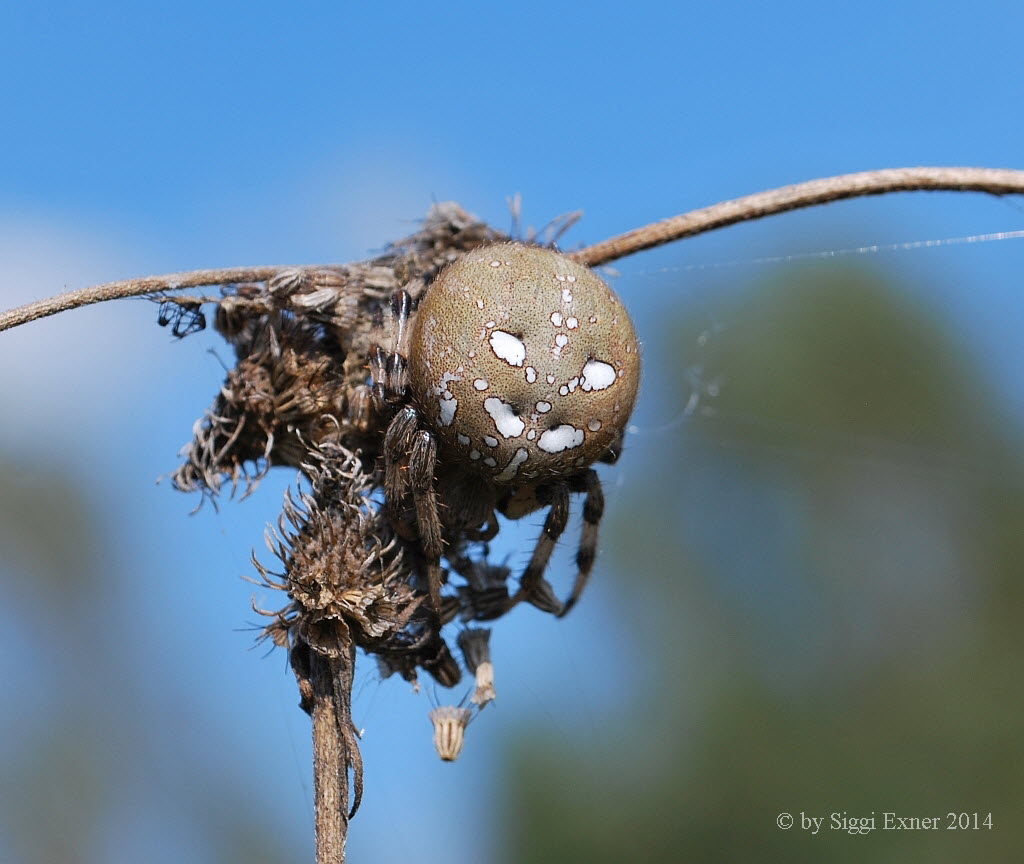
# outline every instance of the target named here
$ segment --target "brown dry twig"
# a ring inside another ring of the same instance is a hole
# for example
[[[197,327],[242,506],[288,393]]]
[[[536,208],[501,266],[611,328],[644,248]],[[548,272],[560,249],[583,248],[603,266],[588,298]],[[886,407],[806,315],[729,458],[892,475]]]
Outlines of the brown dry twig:
[[[995,195],[1024,194],[1024,171],[975,167],[911,167],[862,172],[823,178],[761,192],[691,211],[638,228],[571,253],[570,257],[592,267],[671,242],[753,219],[845,199],[904,191],[976,191]],[[67,310],[112,299],[153,294],[193,287],[259,282],[274,278],[290,268],[267,266],[187,271],[179,273],[113,282],[66,293],[0,313],[0,331]]]
[[[971,191],[999,195],[1024,193],[1024,171],[970,167],[912,167],[862,172],[823,178],[774,189],[722,202],[644,226],[574,252],[569,256],[587,265],[593,267],[664,244],[739,223],[785,212],[845,199],[905,191]]]

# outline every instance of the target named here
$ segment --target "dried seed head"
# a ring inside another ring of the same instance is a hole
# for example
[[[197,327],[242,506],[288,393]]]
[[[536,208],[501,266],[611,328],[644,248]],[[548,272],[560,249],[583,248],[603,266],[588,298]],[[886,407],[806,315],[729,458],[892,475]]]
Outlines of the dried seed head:
[[[476,686],[474,693],[470,700],[474,704],[478,705],[481,709],[496,698],[496,691],[494,685],[494,671],[493,664],[489,661],[484,661],[477,666],[475,674]]]
[[[464,254],[443,271],[428,290],[418,310],[411,334],[409,369],[415,401],[452,454],[504,484],[563,476],[602,457],[625,427],[636,399],[640,372],[639,344],[629,315],[609,287],[591,270],[549,249],[508,243],[486,246]]]
[[[312,489],[294,496],[286,490],[284,508],[276,529],[267,533],[268,546],[285,566],[285,574],[273,574],[253,558],[265,585],[288,592],[290,605],[274,615],[266,635],[279,643],[289,633],[300,638],[318,653],[339,657],[353,643],[365,646],[385,644],[390,637],[402,631],[419,603],[413,590],[406,582],[402,555],[369,497],[373,481],[355,454],[335,444],[308,450],[304,467]]]
[[[441,706],[431,711],[429,716],[434,726],[434,744],[441,759],[445,761],[454,761],[460,755],[464,742],[464,731],[472,716],[472,711],[456,706]]]
[[[476,689],[470,701],[482,708],[497,697],[494,685],[494,669],[490,658],[489,641],[491,630],[484,628],[469,628],[460,633],[457,640],[462,652],[467,667],[476,677]]]
[[[481,663],[490,661],[489,641],[491,630],[486,628],[468,628],[459,633],[457,641],[462,652],[467,667],[471,673],[475,673]]]

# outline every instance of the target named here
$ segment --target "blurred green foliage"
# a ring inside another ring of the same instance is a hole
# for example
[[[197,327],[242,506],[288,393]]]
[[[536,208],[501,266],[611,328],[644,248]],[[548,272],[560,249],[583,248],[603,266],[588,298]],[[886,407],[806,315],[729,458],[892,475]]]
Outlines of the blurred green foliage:
[[[633,474],[603,537],[605,578],[617,578],[620,627],[607,635],[642,660],[636,681],[609,681],[621,698],[619,713],[565,748],[543,728],[526,729],[508,754],[509,789],[497,859],[511,862],[844,861],[1016,861],[1024,844],[1024,826],[1017,817],[1024,805],[1021,592],[1024,563],[1024,479],[1020,430],[1012,427],[998,396],[946,327],[875,273],[801,268],[713,311],[719,327],[701,336],[707,317],[680,317],[646,340],[646,369],[673,369],[673,401],[686,404],[694,376],[716,384],[681,432],[642,431],[626,444]],[[881,831],[884,810],[915,817],[941,816],[939,831]],[[993,813],[993,830],[946,831],[948,811]],[[878,829],[862,836],[828,828],[830,814],[876,818]],[[816,837],[799,828],[801,812],[827,819]],[[783,811],[794,815],[799,825],[787,831],[775,825]]]

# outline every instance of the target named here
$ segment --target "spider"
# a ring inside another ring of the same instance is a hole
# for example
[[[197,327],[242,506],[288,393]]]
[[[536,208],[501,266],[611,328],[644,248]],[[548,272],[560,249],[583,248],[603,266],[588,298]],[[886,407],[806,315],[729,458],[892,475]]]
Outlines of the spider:
[[[479,619],[497,618],[524,600],[559,617],[568,613],[584,590],[596,555],[598,527],[605,504],[594,462],[615,463],[621,451],[624,432],[637,395],[640,372],[639,344],[629,315],[610,288],[594,272],[548,248],[503,242],[478,248],[447,265],[414,308],[409,293],[398,290],[390,302],[390,350],[374,345],[370,359],[374,399],[386,422],[382,451],[386,508],[395,530],[409,540],[419,539],[432,606],[440,614],[443,556],[461,575],[469,562],[463,552],[466,542],[490,540],[498,531],[496,512],[514,521],[547,507],[543,528],[514,595],[506,589],[472,614]],[[584,494],[582,531],[576,558],[578,571],[570,595],[563,603],[543,577],[554,547],[567,526],[572,494]]]

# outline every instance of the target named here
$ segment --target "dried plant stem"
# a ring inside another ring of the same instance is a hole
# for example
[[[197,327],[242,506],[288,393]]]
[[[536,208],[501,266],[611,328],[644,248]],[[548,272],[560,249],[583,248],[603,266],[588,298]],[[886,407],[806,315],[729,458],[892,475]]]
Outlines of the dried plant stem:
[[[688,212],[638,228],[572,253],[571,257],[589,266],[596,266],[660,245],[738,223],[784,212],[849,198],[903,191],[927,190],[936,191],[975,191],[998,195],[1024,193],[1024,171],[969,167],[913,167],[862,172],[819,179],[754,194]]]
[[[313,694],[312,717],[315,813],[316,851],[316,864],[344,864],[347,834],[350,814],[348,773],[350,761],[347,744],[339,724],[351,722],[349,714],[339,708],[335,690],[335,663],[348,661],[334,661],[313,652],[310,657],[310,669]]]
[[[115,299],[202,286],[211,286],[247,282],[262,282],[289,268],[281,267],[239,267],[189,271],[106,283],[88,288],[65,293],[0,313],[0,332],[31,321],[83,306]]]
[[[656,246],[749,220],[844,199],[903,191],[976,191],[995,195],[1024,194],[1024,171],[969,167],[914,167],[863,172],[824,178],[770,190],[687,212],[625,233],[574,252],[571,257],[589,266],[597,266]],[[245,267],[191,271],[108,283],[63,294],[0,313],[0,331],[67,310],[108,300],[193,287],[264,281],[290,268],[280,267]]]
[[[745,221],[843,199],[903,191],[977,191],[995,195],[1024,194],[1024,171],[969,167],[914,167],[863,172],[818,179],[754,194],[685,213],[638,228],[572,253],[571,257],[589,266],[596,266],[660,245]],[[108,283],[60,295],[0,313],[0,331],[67,310],[108,300],[192,287],[266,281],[288,267],[243,267],[192,271]]]

